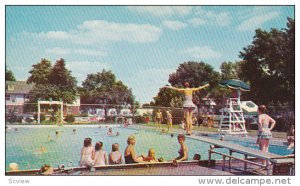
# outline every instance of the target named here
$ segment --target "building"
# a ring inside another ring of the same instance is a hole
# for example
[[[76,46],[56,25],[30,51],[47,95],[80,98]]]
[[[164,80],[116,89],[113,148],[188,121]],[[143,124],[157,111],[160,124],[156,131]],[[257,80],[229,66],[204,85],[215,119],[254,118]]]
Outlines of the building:
[[[28,99],[29,92],[33,89],[34,85],[35,84],[28,84],[24,81],[6,81],[5,84],[5,104],[6,114],[13,113],[16,115],[20,116],[24,114],[24,104],[28,101],[27,97]],[[78,115],[80,112],[80,95],[76,93],[76,98],[74,102],[71,104],[64,104],[64,115],[70,114],[74,115]]]
[[[27,97],[31,89],[32,90],[34,86],[34,84],[28,84],[24,81],[6,81],[5,84],[5,105],[6,113],[14,113],[18,115],[24,114],[23,113],[24,108],[24,104],[27,100]]]

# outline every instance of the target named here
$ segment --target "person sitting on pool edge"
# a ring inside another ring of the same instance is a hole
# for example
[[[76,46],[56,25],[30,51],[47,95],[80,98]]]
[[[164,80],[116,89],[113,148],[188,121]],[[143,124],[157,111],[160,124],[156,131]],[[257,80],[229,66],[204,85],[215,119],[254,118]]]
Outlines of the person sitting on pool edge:
[[[42,175],[52,175],[54,171],[54,170],[50,165],[46,164],[45,164],[41,167],[40,172]]]
[[[137,157],[135,153],[135,149],[134,146],[136,142],[135,137],[131,135],[131,136],[128,137],[127,142],[128,145],[125,150],[124,155],[125,162],[126,164],[139,163],[144,163],[143,159],[141,156]]]
[[[150,148],[148,152],[148,156],[146,156],[146,157],[142,155],[143,159],[143,161],[150,162],[157,162],[156,158],[155,157],[155,150],[152,148]]]
[[[95,146],[95,150],[94,157],[92,157],[94,161],[94,166],[98,166],[107,165],[108,163],[107,158],[107,154],[105,150],[103,150],[103,142],[96,142]]]
[[[185,143],[185,136],[182,134],[178,134],[177,140],[178,138],[178,143],[180,144],[180,148],[179,152],[178,150],[179,156],[174,159],[173,160],[173,164],[176,165],[177,165],[178,162],[183,161],[187,161],[188,159],[188,148]]]
[[[200,161],[201,159],[201,155],[199,154],[194,154],[193,160],[196,160]]]
[[[122,164],[122,154],[119,150],[119,145],[118,143],[114,143],[112,146],[112,151],[109,155],[109,163],[110,165],[115,164]]]
[[[95,155],[95,150],[93,146],[92,145],[92,139],[90,138],[85,138],[84,140],[84,144],[81,150],[80,166],[83,167],[91,167],[94,163],[93,159]]]
[[[9,164],[10,171],[18,171],[19,169],[19,167],[17,163],[12,162],[12,163]]]

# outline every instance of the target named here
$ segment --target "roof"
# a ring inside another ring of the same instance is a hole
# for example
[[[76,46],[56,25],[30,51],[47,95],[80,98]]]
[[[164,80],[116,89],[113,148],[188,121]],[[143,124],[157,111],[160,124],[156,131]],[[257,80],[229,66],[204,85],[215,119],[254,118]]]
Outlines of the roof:
[[[6,81],[5,84],[5,93],[22,94],[27,94],[33,89],[34,85],[35,84],[27,84],[27,82],[23,81]]]

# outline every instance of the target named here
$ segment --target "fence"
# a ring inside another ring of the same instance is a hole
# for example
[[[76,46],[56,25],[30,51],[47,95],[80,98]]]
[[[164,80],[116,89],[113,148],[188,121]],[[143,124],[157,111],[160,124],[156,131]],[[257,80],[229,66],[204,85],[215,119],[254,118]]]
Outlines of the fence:
[[[79,104],[81,105],[64,104],[63,116],[71,119],[66,122],[72,122],[74,116],[74,122],[78,118],[85,118],[87,119],[80,122],[101,122],[116,123],[116,117],[132,118],[133,123],[145,123],[153,121],[155,113],[159,109],[161,109],[163,116],[162,124],[166,123],[166,111],[168,110],[172,113],[173,124],[180,124],[184,120],[183,115],[183,108],[176,108],[151,106],[140,108],[132,106],[126,105],[93,104]],[[37,119],[37,103],[28,103],[24,104],[6,105],[6,123],[34,123]],[[270,106],[268,114],[276,120],[277,124],[274,130],[281,131],[287,131],[291,125],[295,124],[295,108],[284,106]],[[220,118],[219,113],[220,106],[218,106],[213,109],[211,108],[206,110],[202,108],[195,109],[195,116],[197,119],[197,124],[205,124],[209,123],[210,116],[215,119]],[[41,108],[41,121],[55,122],[57,117],[56,117],[59,106],[55,105],[43,105]]]

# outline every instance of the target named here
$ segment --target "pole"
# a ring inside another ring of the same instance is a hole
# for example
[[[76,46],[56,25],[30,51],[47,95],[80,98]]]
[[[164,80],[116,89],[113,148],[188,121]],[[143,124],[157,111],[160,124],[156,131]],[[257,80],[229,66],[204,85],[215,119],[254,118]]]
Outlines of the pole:
[[[40,102],[38,100],[38,124],[40,124]]]
[[[61,102],[61,125],[63,122],[63,102]]]

